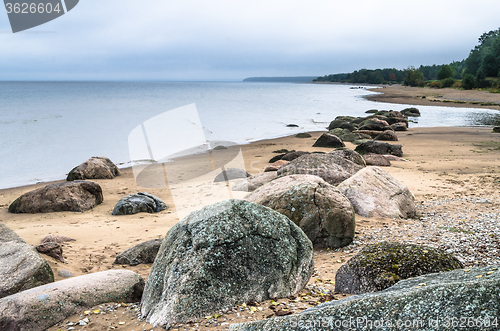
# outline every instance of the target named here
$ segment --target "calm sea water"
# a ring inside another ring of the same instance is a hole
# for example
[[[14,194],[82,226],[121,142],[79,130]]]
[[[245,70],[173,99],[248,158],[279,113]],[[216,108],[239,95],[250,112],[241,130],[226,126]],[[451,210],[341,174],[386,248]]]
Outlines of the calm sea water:
[[[138,125],[155,116],[176,108],[195,103],[202,123],[211,139],[244,143],[306,131],[323,130],[337,115],[365,116],[364,112],[370,108],[400,110],[409,106],[370,102],[361,97],[372,92],[343,85],[326,85],[270,83],[216,82],[0,82],[0,188],[5,188],[63,178],[69,170],[92,156],[107,156],[116,163],[129,164],[128,135]],[[495,119],[497,111],[461,108],[419,106],[422,116],[414,126],[460,126],[477,124],[477,118]],[[299,128],[288,128],[286,124],[298,124]],[[183,139],[181,131],[178,139]]]

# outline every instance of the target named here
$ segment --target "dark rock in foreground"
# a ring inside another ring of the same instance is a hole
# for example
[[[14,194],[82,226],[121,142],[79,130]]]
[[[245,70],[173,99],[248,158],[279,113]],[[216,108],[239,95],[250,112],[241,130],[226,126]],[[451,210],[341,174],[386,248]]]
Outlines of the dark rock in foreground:
[[[159,212],[168,208],[167,204],[159,198],[153,195],[146,192],[141,192],[129,195],[119,200],[115,206],[112,213],[114,215],[129,215],[136,214],[141,212],[154,213]]]
[[[63,257],[63,252],[62,248],[60,244],[55,242],[47,242],[36,246],[35,248],[38,252],[49,256],[63,263],[65,263],[65,261]]]
[[[127,264],[133,266],[140,264],[144,264],[153,263],[155,259],[162,242],[162,239],[154,239],[139,244],[128,249],[118,254],[113,264]]]
[[[136,302],[140,300],[144,287],[144,281],[139,274],[126,270],[110,270],[76,277],[37,287],[0,299],[0,330],[17,331],[34,331],[45,330],[74,314],[81,313],[83,309],[107,302]]]
[[[230,326],[229,331],[329,331],[360,330],[400,331],[415,330],[422,331],[457,330],[460,323],[465,323],[464,330],[498,330],[500,323],[500,278],[499,265],[479,268],[474,268],[467,272],[462,269],[447,272],[430,274],[400,281],[390,288],[379,292],[357,295],[341,300],[327,302],[306,310],[303,313],[243,324],[234,324]]]
[[[250,177],[251,175],[246,172],[245,170],[236,168],[228,168],[230,169],[225,170],[219,174],[218,174],[214,180],[214,182],[221,182],[234,179]]]
[[[338,137],[330,133],[324,133],[319,137],[313,145],[313,147],[319,147],[334,148],[345,147],[345,145],[342,140]]]
[[[349,200],[335,187],[327,183],[319,177],[310,175],[291,175],[282,177],[262,186],[244,199],[266,206],[286,216],[302,229],[312,242],[314,247],[322,248],[329,247],[344,247],[353,241],[355,227],[355,217],[354,210]]]
[[[142,299],[142,312],[149,324],[170,326],[174,322],[182,323],[212,314],[222,309],[250,301],[261,301],[286,297],[297,293],[306,285],[313,271],[313,257],[312,244],[302,230],[286,217],[266,207],[241,200],[228,200],[205,207],[191,214],[171,228],[163,242],[150,273]]]
[[[397,156],[401,158],[403,154],[402,149],[402,145],[396,144],[394,145],[382,142],[376,141],[367,141],[355,147],[355,151],[363,155],[364,154],[372,153],[377,154],[389,154]]]
[[[9,207],[9,212],[14,213],[42,213],[68,211],[81,212],[91,209],[103,202],[103,196],[101,187],[96,183],[88,181],[73,181],[56,184],[51,184],[41,188],[25,193],[13,202]]]
[[[4,297],[35,287],[49,283],[54,281],[54,276],[52,270],[49,265],[37,252],[31,245],[26,244],[24,240],[13,231],[4,225],[0,223],[0,298]]]
[[[383,242],[378,244],[367,245],[356,255],[339,268],[336,274],[335,285],[335,291],[340,293],[359,294],[380,291],[390,287],[401,280],[419,276],[426,274],[453,270],[463,268],[462,263],[454,257],[439,249],[429,247],[421,245],[407,244],[392,242]]]
[[[112,179],[121,174],[118,168],[109,158],[103,157],[91,157],[91,158],[78,166],[72,169],[69,173],[67,177],[67,181],[81,180],[92,179]]]

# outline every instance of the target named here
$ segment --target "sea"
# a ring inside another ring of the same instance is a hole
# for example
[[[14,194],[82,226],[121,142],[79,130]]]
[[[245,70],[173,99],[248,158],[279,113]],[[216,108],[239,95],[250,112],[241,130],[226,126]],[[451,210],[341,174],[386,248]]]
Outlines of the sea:
[[[308,131],[323,131],[335,117],[341,115],[366,116],[365,111],[372,109],[398,111],[411,106],[368,101],[363,97],[373,93],[361,87],[351,85],[241,82],[169,82],[165,81],[61,82],[5,82],[0,82],[0,189],[8,188],[65,178],[69,170],[93,156],[106,156],[121,167],[130,166],[133,161],[129,152],[129,136],[133,130],[167,112],[190,105],[195,107],[199,120],[208,139],[244,144],[260,140],[285,136]],[[490,125],[498,120],[498,111],[494,110],[435,106],[417,106],[422,114],[409,127],[467,126]],[[189,133],[180,128],[176,131],[176,123],[169,123],[170,139],[169,144],[189,140]]]

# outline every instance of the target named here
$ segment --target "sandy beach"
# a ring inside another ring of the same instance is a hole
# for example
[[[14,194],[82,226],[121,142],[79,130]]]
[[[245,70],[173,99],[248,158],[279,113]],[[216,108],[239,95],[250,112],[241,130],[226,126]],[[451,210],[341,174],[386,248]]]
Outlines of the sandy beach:
[[[386,240],[422,243],[444,248],[465,233],[445,229],[468,228],[468,223],[482,218],[477,215],[494,214],[500,205],[500,134],[494,133],[487,127],[436,127],[432,128],[413,128],[405,132],[397,132],[406,162],[399,161],[384,169],[407,186],[415,196],[419,217],[412,220],[356,217],[356,235],[354,243],[339,250],[315,250],[315,272],[303,294],[310,298],[299,305],[291,299],[280,300],[290,311],[299,312],[321,300],[314,292],[314,286],[320,286],[333,290],[336,270],[366,244]],[[214,197],[210,195],[211,180],[204,179],[197,184],[200,190],[206,190],[205,198],[193,201],[186,194],[174,199],[176,192],[160,188],[146,189],[136,184],[131,168],[122,169],[122,175],[112,180],[94,180],[103,188],[104,202],[93,209],[82,213],[65,212],[41,214],[10,214],[7,207],[21,194],[46,185],[47,183],[8,189],[0,191],[0,221],[15,231],[29,244],[36,245],[48,234],[59,234],[77,240],[63,245],[65,264],[44,255],[54,272],[56,281],[62,279],[58,271],[67,270],[76,276],[116,268],[125,268],[138,273],[146,279],[152,265],[122,266],[114,265],[113,261],[118,253],[136,244],[150,239],[163,238],[170,228],[179,220],[174,202],[196,208],[212,203]],[[471,102],[499,102],[499,95],[480,91],[457,91],[449,89],[436,90],[392,86],[383,89],[384,94],[369,96],[370,100],[408,104],[434,104],[436,99],[463,101],[468,103],[448,103],[449,106],[472,107]],[[300,139],[293,136],[261,141],[241,146],[245,167],[250,174],[261,173],[278,149],[330,152],[330,149],[310,147],[322,132],[313,132],[311,138]],[[84,326],[73,326],[77,330],[153,330],[152,326],[137,319],[137,305],[107,305],[100,306],[101,313],[89,315],[90,323]],[[114,216],[110,213],[117,201],[126,195],[145,191],[155,195],[166,201],[170,208],[157,214],[142,213],[128,216]],[[269,302],[260,303],[257,313],[251,313],[247,308],[239,307],[214,321],[202,320],[191,324],[173,327],[180,330],[223,329],[230,323],[261,319],[272,315]],[[468,246],[462,251],[456,252],[467,265],[484,265],[500,257],[490,254],[470,251]],[[82,310],[82,314],[73,316],[49,330],[68,330],[68,323],[75,323],[86,316]],[[500,106],[483,106],[473,105],[500,110]],[[340,299],[344,295],[336,293],[332,299]],[[242,198],[244,193],[235,193],[234,198]],[[195,159],[186,158],[188,163],[196,163]],[[354,145],[346,143],[348,148],[355,149]]]

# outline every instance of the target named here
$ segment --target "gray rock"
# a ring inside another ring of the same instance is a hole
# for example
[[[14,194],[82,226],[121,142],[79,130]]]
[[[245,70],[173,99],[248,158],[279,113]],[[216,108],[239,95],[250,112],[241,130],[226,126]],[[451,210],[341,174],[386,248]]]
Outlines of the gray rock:
[[[286,216],[302,229],[312,242],[314,247],[342,247],[351,243],[354,236],[355,226],[355,213],[350,201],[335,187],[327,183],[319,177],[310,175],[291,175],[282,177],[262,186],[247,196],[245,200],[266,206]]]
[[[309,153],[311,152],[303,151],[295,151],[287,153],[280,159],[286,161],[291,161],[303,155],[311,154]]]
[[[271,181],[277,177],[277,171],[269,171],[263,173],[257,174],[237,182],[232,188],[233,191],[237,191],[252,192],[261,186]]]
[[[391,164],[389,160],[383,155],[377,154],[370,153],[363,155],[363,157],[364,161],[365,159],[366,165],[375,166],[390,166]]]
[[[42,258],[32,246],[24,243],[16,242],[2,242],[0,246],[0,298],[8,296],[28,289],[46,284],[54,281],[54,276],[52,270],[46,260]]]
[[[353,142],[358,140],[367,139],[372,139],[372,137],[371,136],[364,133],[362,133],[358,131],[352,131],[352,132],[346,129],[338,128],[331,130],[328,132],[331,133],[335,135],[345,142]]]
[[[369,118],[363,122],[359,128],[359,130],[368,130],[379,131],[392,130],[392,129],[388,123],[384,120],[383,120],[376,118]]]
[[[78,166],[72,169],[69,173],[67,177],[67,181],[79,180],[92,179],[112,179],[121,174],[118,168],[109,158],[103,157],[92,157],[86,161]]]
[[[46,242],[39,245],[35,246],[35,249],[40,253],[45,254],[63,263],[65,263],[65,261],[63,257],[63,252],[62,248],[60,244],[55,242]]]
[[[219,174],[218,174],[214,180],[214,182],[221,182],[234,179],[250,177],[250,173],[249,175],[245,170],[236,168],[228,168],[230,169],[225,170]]]
[[[407,187],[379,167],[370,166],[362,169],[350,178],[338,185],[338,189],[350,200],[357,214],[366,217],[390,217],[388,218],[401,217],[405,218],[415,216],[416,211],[414,203],[414,197]]]
[[[391,128],[395,131],[407,131],[408,129],[408,125],[406,123],[400,122],[398,122],[393,124],[392,123]]]
[[[26,243],[19,235],[2,223],[0,223],[0,243],[14,242],[17,243]]]
[[[393,130],[386,130],[377,135],[374,139],[376,140],[385,141],[398,141],[398,138],[396,134]]]
[[[51,184],[41,188],[25,193],[14,201],[9,207],[9,212],[14,213],[42,213],[66,211],[82,212],[93,208],[104,200],[101,187],[96,183],[88,181],[73,181],[56,184]]]
[[[401,114],[403,114],[405,116],[413,117],[417,117],[421,116],[419,109],[412,107],[410,108],[408,108],[401,110]]]
[[[348,160],[340,156],[332,154],[311,154],[307,155],[304,155],[281,167],[278,171],[278,177],[281,177],[294,174],[307,174],[319,176],[331,185],[336,185],[353,175],[363,167]]]
[[[184,323],[248,301],[262,301],[287,297],[300,291],[307,283],[313,271],[312,244],[303,231],[286,217],[266,207],[241,200],[228,200],[205,207],[191,214],[171,228],[163,242],[149,276],[142,299],[142,313],[149,324],[169,326],[173,323]]]
[[[159,239],[154,239],[139,244],[132,247],[118,254],[114,262],[116,264],[127,264],[133,266],[140,264],[144,264],[153,263],[155,259],[161,244],[163,240]]]
[[[159,212],[168,208],[165,202],[159,198],[153,195],[146,192],[141,192],[129,195],[119,200],[115,206],[112,213],[114,215],[129,215],[136,214],[141,212],[154,213]]]
[[[289,163],[289,161],[283,160],[279,160],[271,164],[264,169],[264,172],[275,172],[282,166],[288,163]],[[249,178],[251,178],[250,176]]]
[[[42,245],[44,243],[51,242],[58,243],[62,243],[66,242],[75,241],[75,239],[63,236],[50,234],[43,238],[41,241]]]
[[[319,147],[334,148],[345,147],[345,145],[342,140],[338,137],[330,133],[324,133],[319,137],[313,145],[313,147]]]
[[[366,165],[365,161],[361,155],[357,152],[347,148],[340,148],[330,152],[329,154],[331,154],[339,156],[352,162],[363,167],[367,166]]]
[[[72,315],[79,313],[84,309],[100,304],[110,302],[136,302],[140,300],[144,286],[144,282],[140,275],[128,270],[110,270],[76,277],[41,286],[0,299],[0,330],[18,331],[32,331],[45,330]]]
[[[463,268],[462,263],[454,257],[448,254],[442,250],[421,245],[407,244],[392,242],[382,242],[377,244],[367,245],[357,254],[340,267],[336,274],[335,285],[335,292],[353,294],[359,294],[380,291],[392,286],[400,280],[420,276],[426,274],[453,270]]]
[[[429,274],[400,281],[395,285],[383,291],[352,296],[342,300],[327,302],[306,310],[299,314],[273,318],[250,323],[230,325],[229,331],[290,331],[363,330],[397,331],[410,330],[428,331],[445,330],[457,330],[460,323],[479,323],[472,326],[464,326],[468,330],[498,330],[498,316],[500,316],[500,278],[499,265],[479,268],[473,268],[468,273],[461,269],[447,272]],[[485,328],[484,323],[490,323]]]
[[[359,153],[363,155],[364,154],[372,153],[377,154],[389,154],[397,156],[401,158],[403,154],[402,149],[402,145],[394,145],[378,141],[366,141],[357,146],[355,150]]]
[[[69,271],[65,270],[60,270],[58,273],[60,277],[67,278],[74,277],[74,274]]]

